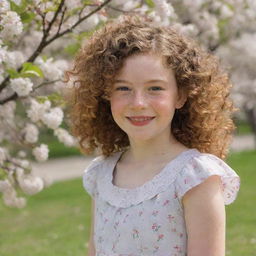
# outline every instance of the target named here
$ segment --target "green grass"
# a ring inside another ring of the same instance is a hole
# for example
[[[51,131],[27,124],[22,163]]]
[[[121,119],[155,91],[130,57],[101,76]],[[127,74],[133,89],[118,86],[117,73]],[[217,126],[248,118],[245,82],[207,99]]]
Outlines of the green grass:
[[[236,170],[241,179],[241,185],[239,193],[236,202],[226,207],[227,213],[227,255],[238,256],[256,256],[256,206],[255,202],[256,196],[255,184],[256,180],[256,150],[252,151],[249,151],[238,153],[233,154],[229,157],[227,162]]]
[[[5,207],[0,199],[0,256],[64,256],[68,255],[82,256],[86,255],[90,224],[90,196],[83,190],[81,178],[69,181],[59,182],[47,188],[39,194],[29,197],[27,207],[23,209],[13,209]],[[255,227],[256,219],[256,207],[254,203],[256,196],[255,184],[256,178],[256,151],[246,151],[248,152],[235,153],[228,158],[228,162],[237,172],[241,178],[241,187],[237,199],[233,204],[226,206],[227,216],[227,255],[238,256],[256,256],[256,231]]]
[[[0,256],[50,256],[69,255],[84,256],[87,249],[86,244],[88,240],[90,219],[90,199],[83,189],[81,179],[76,179],[65,182],[59,182],[47,188],[42,192],[29,198],[27,207],[23,209],[15,209],[7,208],[0,202],[0,210],[1,214],[0,223]]]

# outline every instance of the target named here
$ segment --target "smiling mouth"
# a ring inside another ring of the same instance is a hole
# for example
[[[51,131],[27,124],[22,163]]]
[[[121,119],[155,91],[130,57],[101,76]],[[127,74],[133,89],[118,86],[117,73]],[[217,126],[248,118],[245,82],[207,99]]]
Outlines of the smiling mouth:
[[[132,124],[136,126],[143,126],[148,124],[156,117],[144,116],[130,116],[132,117],[127,117],[127,118],[131,123]]]

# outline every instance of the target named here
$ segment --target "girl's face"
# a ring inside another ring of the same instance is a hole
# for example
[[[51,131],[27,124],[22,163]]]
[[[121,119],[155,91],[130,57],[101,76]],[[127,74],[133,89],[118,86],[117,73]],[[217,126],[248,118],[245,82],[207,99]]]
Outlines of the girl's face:
[[[110,99],[111,109],[113,117],[118,126],[127,134],[130,140],[139,141],[158,138],[158,136],[168,136],[165,138],[169,138],[171,131],[171,122],[176,108],[182,107],[185,101],[185,97],[179,97],[174,73],[169,69],[165,68],[162,63],[162,59],[156,55],[150,54],[142,54],[131,56],[126,59],[123,67],[117,75],[114,82]]]

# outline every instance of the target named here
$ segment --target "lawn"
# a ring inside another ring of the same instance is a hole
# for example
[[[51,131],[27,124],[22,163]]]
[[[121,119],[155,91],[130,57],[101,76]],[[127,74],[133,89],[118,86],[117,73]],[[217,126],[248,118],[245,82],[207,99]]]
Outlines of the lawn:
[[[90,225],[90,198],[83,189],[81,178],[69,181],[56,183],[35,196],[29,197],[27,207],[23,209],[11,209],[4,206],[0,199],[0,256],[64,256],[68,255],[77,256],[86,256],[88,238]],[[226,255],[237,256],[256,256],[256,230],[255,226],[256,220],[256,207],[253,201],[256,197],[255,183],[256,181],[256,151],[246,151],[248,152],[235,153],[228,158],[228,162],[237,172],[241,178],[241,188],[237,199],[234,204],[226,206],[227,216],[227,251]]]

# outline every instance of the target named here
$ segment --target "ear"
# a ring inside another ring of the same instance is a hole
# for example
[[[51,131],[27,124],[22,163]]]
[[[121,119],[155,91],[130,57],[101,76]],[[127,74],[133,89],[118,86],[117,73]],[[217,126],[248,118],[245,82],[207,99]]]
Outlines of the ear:
[[[187,95],[184,90],[180,89],[179,88],[177,103],[176,101],[175,108],[178,109],[182,108],[185,103],[187,100]]]

